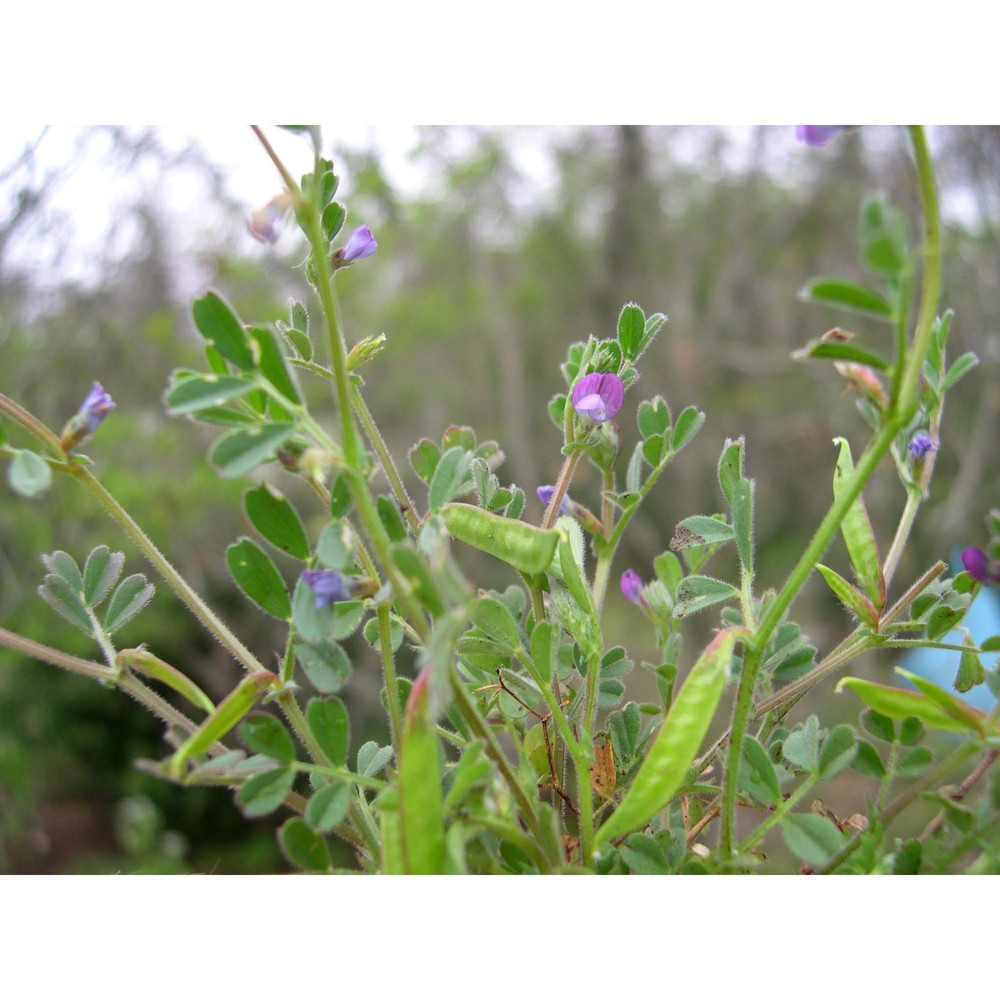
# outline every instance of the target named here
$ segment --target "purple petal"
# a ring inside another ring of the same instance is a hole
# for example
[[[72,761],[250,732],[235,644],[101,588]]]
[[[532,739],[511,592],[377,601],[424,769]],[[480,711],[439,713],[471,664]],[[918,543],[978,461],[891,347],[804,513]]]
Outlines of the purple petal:
[[[643,603],[641,595],[644,585],[642,580],[634,569],[629,568],[621,574],[620,583],[620,588],[623,596],[633,604],[640,605]]]
[[[326,570],[303,570],[300,576],[313,591],[315,596],[315,606],[317,610],[327,607],[333,603],[349,600],[353,593],[342,574],[336,571]]]
[[[615,416],[621,407],[624,395],[624,386],[621,380],[616,374],[606,373],[592,373],[579,380],[573,388],[571,396],[572,404],[579,415],[597,422],[603,422]]]
[[[108,412],[117,406],[110,396],[103,388],[100,383],[95,381],[80,410],[80,415],[86,424],[88,434],[94,433]]]
[[[377,243],[368,225],[362,225],[352,232],[347,243],[337,255],[345,264],[367,257],[376,252],[377,248]]]
[[[913,437],[909,444],[908,448],[910,456],[915,459],[923,458],[929,451],[934,451],[938,450],[938,445],[926,432],[918,432]]]
[[[965,569],[973,578],[982,583],[996,582],[991,572],[990,559],[984,551],[974,546],[963,550],[961,554],[961,558]]]

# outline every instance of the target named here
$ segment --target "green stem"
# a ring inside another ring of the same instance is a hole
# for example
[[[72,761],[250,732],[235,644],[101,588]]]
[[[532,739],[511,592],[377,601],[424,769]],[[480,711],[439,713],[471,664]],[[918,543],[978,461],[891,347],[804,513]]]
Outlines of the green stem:
[[[598,554],[592,588],[592,598],[596,611],[600,614],[606,594],[610,575],[610,571],[614,552],[607,552],[602,548]]]
[[[169,726],[176,726],[190,733],[195,732],[199,727],[138,679],[127,673],[121,674],[94,661],[84,660],[0,627],[0,643],[29,657],[119,689],[135,700]],[[227,749],[219,745],[220,750]]]
[[[316,763],[326,767],[332,767],[333,763],[313,735],[307,720],[296,700],[292,691],[286,690],[277,695],[276,700],[285,717],[301,742]]]
[[[85,660],[40,643],[0,627],[0,643],[31,658],[59,667],[88,678],[112,684],[116,682],[116,671],[91,660]]]
[[[549,708],[555,724],[567,746],[574,755],[580,751],[580,745],[574,737],[562,708],[550,687],[550,679],[544,677],[538,672],[537,667],[530,655],[524,649],[515,649],[515,654],[528,670],[539,689]]]
[[[58,438],[48,427],[32,414],[4,394],[0,393],[0,411],[5,413],[27,430],[48,448],[56,458],[66,462],[67,456],[60,443]]]
[[[353,387],[352,401],[367,438],[376,452],[397,502],[415,537],[419,533],[421,524],[395,463],[383,437],[357,387]]]
[[[71,475],[93,494],[104,509],[136,545],[180,599],[223,647],[229,651],[248,673],[255,673],[265,669],[258,659],[248,650],[174,568],[137,523],[102,484],[84,466],[69,464],[62,470]]]
[[[939,298],[941,279],[940,230],[934,176],[923,128],[915,126],[910,128],[924,223],[925,243],[925,261],[919,313],[915,333],[906,358],[897,402],[886,415],[884,422],[864,452],[851,478],[824,518],[809,545],[776,598],[768,606],[754,637],[754,648],[747,651],[734,713],[727,762],[724,805],[722,812],[722,847],[727,855],[732,849],[736,788],[736,774],[760,665],[760,652],[833,538],[847,512],[873,474],[898,433],[910,420],[918,402],[918,380],[929,346]]]
[[[577,465],[584,453],[578,449],[566,457],[554,487],[554,491],[544,515],[542,525],[542,529],[551,529],[559,515],[559,509],[565,496]]]
[[[921,126],[909,126],[909,132],[913,148],[924,227],[924,264],[921,297],[916,330],[904,369],[898,408],[905,422],[909,420],[916,406],[919,377],[929,346],[937,311],[941,285],[941,243],[939,210],[934,172],[924,130]]]
[[[401,714],[399,689],[391,641],[391,631],[390,612],[386,603],[379,603],[377,607],[379,642],[389,710],[392,745],[397,761],[399,756],[403,728]]]
[[[490,728],[478,711],[469,696],[460,678],[452,670],[451,683],[452,693],[458,710],[475,737],[482,740],[487,753],[493,760],[520,806],[526,823],[537,838],[541,832],[537,813],[531,800],[518,780],[517,776]]]
[[[774,809],[754,830],[750,836],[739,846],[738,853],[744,854],[750,851],[772,829],[779,824],[784,817],[816,786],[817,779],[811,778],[806,780],[778,805]]]
[[[887,590],[891,584],[920,506],[926,495],[936,462],[937,452],[932,450],[925,455],[919,481],[916,485],[908,486],[906,502],[894,537],[883,566],[883,574]],[[931,421],[930,434],[935,440],[938,438],[943,405],[943,399]]]
[[[591,657],[588,663],[586,680],[584,710],[581,722],[581,736],[575,751],[571,751],[577,776],[581,850],[581,857],[584,865],[592,867],[593,861],[594,845],[593,804],[590,774],[593,750],[593,725],[596,709],[596,700],[598,681],[600,670],[600,653]]]
[[[950,851],[938,860],[933,870],[933,874],[944,874],[947,870],[949,865],[975,846],[977,841],[989,833],[1000,824],[1000,813],[992,817],[979,826],[972,829],[963,837],[958,840]]]
[[[731,856],[735,842],[735,812],[738,770],[742,752],[742,744],[753,708],[753,700],[757,678],[762,660],[762,649],[753,646],[745,649],[737,697],[734,708],[724,775],[723,800],[720,819],[721,823],[720,848],[723,858]]]
[[[754,720],[758,719],[770,712],[776,712],[783,716],[807,693],[818,683],[841,668],[848,662],[876,645],[857,630],[846,638],[806,675],[791,682],[770,697],[763,699],[755,705],[753,713]]]
[[[970,741],[958,747],[938,764],[910,786],[891,803],[878,813],[877,820],[878,824],[887,824],[914,801],[949,775],[952,771],[978,752],[979,748],[976,744]],[[849,842],[822,866],[816,870],[816,874],[828,874],[838,867],[861,845],[864,830],[854,836]]]
[[[523,573],[521,575],[530,594],[532,603],[532,610],[534,618],[536,624],[546,620],[546,615],[542,587],[537,578]]]

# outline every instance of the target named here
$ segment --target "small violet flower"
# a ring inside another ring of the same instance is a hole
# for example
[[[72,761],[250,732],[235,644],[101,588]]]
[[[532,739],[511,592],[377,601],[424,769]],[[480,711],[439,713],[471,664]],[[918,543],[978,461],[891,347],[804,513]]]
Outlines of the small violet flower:
[[[302,580],[313,590],[315,597],[315,609],[320,610],[334,603],[349,600],[353,595],[353,586],[344,575],[337,571],[327,570],[304,570],[300,575]]]
[[[982,583],[991,584],[1000,584],[1000,566],[994,561],[981,549],[974,547],[970,547],[962,550],[961,557],[965,569],[973,578]]]
[[[108,413],[117,406],[109,394],[104,389],[100,383],[95,381],[92,386],[78,414],[86,424],[87,433],[93,434]]]
[[[283,220],[292,202],[290,195],[286,192],[271,199],[266,205],[252,213],[248,220],[248,227],[252,236],[261,242],[272,243],[276,242],[279,236],[280,224]]]
[[[641,606],[643,603],[642,592],[644,585],[642,580],[634,569],[629,568],[621,575],[620,582],[620,588],[623,595],[627,600],[634,604]]]
[[[107,413],[116,408],[116,404],[100,383],[95,381],[79,410],[65,426],[60,443],[62,448],[68,451],[97,430]]]
[[[823,146],[843,132],[849,130],[851,126],[843,125],[796,125],[796,139],[816,148]]]
[[[334,261],[338,266],[345,266],[371,255],[376,252],[378,245],[368,225],[362,225],[352,232],[345,246],[337,250],[333,255]]]
[[[938,444],[926,432],[920,431],[914,435],[909,444],[908,448],[911,458],[916,459],[921,459],[930,451],[938,451]]]
[[[592,373],[579,380],[572,389],[571,402],[579,416],[600,423],[610,419],[615,416],[621,407],[624,395],[624,385],[618,375],[610,373]]]

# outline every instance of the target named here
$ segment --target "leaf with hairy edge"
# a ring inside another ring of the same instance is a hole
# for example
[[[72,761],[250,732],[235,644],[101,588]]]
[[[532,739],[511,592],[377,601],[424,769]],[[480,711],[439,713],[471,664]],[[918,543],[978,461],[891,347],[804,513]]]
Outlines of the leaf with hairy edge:
[[[301,817],[295,816],[286,821],[280,831],[279,838],[282,849],[289,862],[304,871],[323,872],[330,868],[331,861],[328,848],[322,837],[312,830]]]
[[[691,575],[681,580],[677,587],[674,616],[680,618],[700,611],[714,604],[740,596],[738,589],[723,581],[700,575]]]
[[[104,628],[109,634],[123,625],[142,610],[154,596],[155,588],[143,574],[135,574],[128,577],[119,585],[111,599],[105,617]]]
[[[291,602],[283,579],[271,560],[263,550],[248,538],[242,538],[227,548],[226,553],[227,565],[234,580],[247,596],[264,611],[280,620],[287,621],[291,616]]]
[[[821,564],[817,564],[816,568],[823,577],[829,587],[845,607],[849,610],[860,620],[873,627],[878,623],[879,617],[868,598],[833,570]]]
[[[308,539],[302,522],[295,508],[277,489],[265,483],[247,493],[244,498],[244,505],[248,518],[263,538],[279,550],[297,559],[306,560],[310,553]]]
[[[968,707],[968,723],[954,717],[935,701],[924,694],[885,686],[854,677],[842,678],[835,689],[839,692],[845,688],[852,690],[873,710],[890,718],[902,720],[912,717],[917,718],[930,728],[954,732],[983,731],[983,715]]]
[[[172,414],[177,415],[196,413],[205,409],[219,407],[245,394],[255,387],[253,378],[226,375],[208,374],[196,374],[180,377],[180,373],[174,371],[172,384],[165,397],[165,402]]]
[[[221,297],[210,291],[202,298],[195,301],[193,305],[193,314],[196,327],[205,339],[225,358],[244,370],[251,370],[254,366],[254,361],[245,330],[231,307]]]
[[[122,552],[111,552],[107,546],[103,545],[94,549],[87,558],[83,573],[83,587],[85,599],[92,608],[98,606],[118,579],[124,567],[125,558]]]
[[[875,291],[841,279],[817,278],[806,285],[800,293],[800,298],[822,304],[839,306],[855,311],[888,319],[892,317],[892,308],[889,302]]]
[[[17,450],[8,468],[7,479],[12,489],[22,496],[30,498],[42,494],[52,485],[52,472],[50,466],[41,456],[30,450]]]
[[[288,422],[281,422],[236,429],[223,435],[215,441],[210,453],[210,459],[220,470],[223,476],[230,478],[237,476],[274,457],[275,452],[295,433],[295,424]]]

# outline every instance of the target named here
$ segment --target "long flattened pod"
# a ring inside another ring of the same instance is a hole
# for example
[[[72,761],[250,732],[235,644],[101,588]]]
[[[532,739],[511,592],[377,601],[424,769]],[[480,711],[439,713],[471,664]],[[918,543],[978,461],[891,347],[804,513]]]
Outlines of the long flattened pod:
[[[739,630],[729,629],[721,633],[710,643],[692,669],[682,689],[675,699],[653,744],[623,800],[597,832],[596,843],[605,842],[624,835],[644,825],[671,800],[686,778],[712,720],[726,685],[729,663]]]
[[[545,571],[551,563],[561,534],[554,529],[546,530],[466,504],[449,503],[442,506],[439,512],[449,532],[453,537],[503,561],[525,574],[536,575]]]

